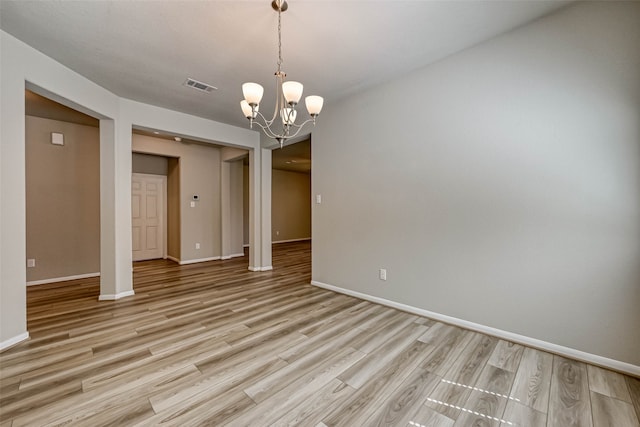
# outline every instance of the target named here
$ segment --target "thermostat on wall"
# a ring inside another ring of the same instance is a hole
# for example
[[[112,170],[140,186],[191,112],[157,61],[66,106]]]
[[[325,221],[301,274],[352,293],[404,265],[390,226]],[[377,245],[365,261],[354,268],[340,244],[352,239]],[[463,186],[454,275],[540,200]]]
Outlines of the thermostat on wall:
[[[197,201],[199,200],[199,195],[195,194],[192,196],[192,200]]]

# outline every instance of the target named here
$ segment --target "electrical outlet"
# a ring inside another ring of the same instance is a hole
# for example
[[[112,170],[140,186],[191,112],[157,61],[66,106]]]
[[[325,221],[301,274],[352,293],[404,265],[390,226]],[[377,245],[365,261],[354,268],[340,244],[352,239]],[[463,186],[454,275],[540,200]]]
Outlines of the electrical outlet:
[[[385,269],[380,269],[379,272],[379,279],[385,281],[387,280],[387,270]]]
[[[279,236],[279,231],[276,231],[276,236]]]
[[[30,268],[35,267],[36,265],[36,260],[34,259],[27,259],[27,267]]]
[[[200,243],[195,243],[195,249],[200,249]]]

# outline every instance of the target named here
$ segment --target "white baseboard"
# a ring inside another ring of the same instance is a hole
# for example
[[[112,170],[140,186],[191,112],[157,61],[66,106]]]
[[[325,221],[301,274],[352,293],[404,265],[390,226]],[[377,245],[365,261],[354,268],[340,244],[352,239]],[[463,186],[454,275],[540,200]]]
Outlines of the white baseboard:
[[[62,277],[47,279],[32,281],[27,282],[26,285],[29,286],[45,284],[58,282],[74,280],[87,278],[98,277],[100,276],[100,272],[95,273],[90,273],[70,276]]]
[[[518,334],[460,319],[377,297],[355,291],[316,281],[311,281],[312,285],[386,306],[410,313],[426,317],[456,326],[496,337],[577,360],[631,375],[640,378],[640,366],[608,358],[533,338]]]
[[[295,242],[304,241],[308,241],[313,239],[310,237],[307,238],[303,238],[295,239],[284,240],[272,241],[272,244],[285,243]],[[243,244],[243,248],[247,248],[251,246],[248,244]]]
[[[198,259],[184,260],[178,261],[180,265],[185,265],[197,263],[212,261],[216,260],[220,260],[222,258],[219,256],[215,256],[217,257],[214,257]]]
[[[272,244],[287,243],[304,241],[308,241],[311,240],[311,237],[306,237],[308,238],[304,238],[292,239],[284,240],[272,241]]]
[[[219,259],[223,260],[226,260],[237,257],[242,257],[246,255],[243,253],[235,253],[237,254],[232,254],[224,256],[223,256]]]
[[[132,296],[135,294],[133,290],[129,290],[131,291],[127,291],[116,294],[108,294],[100,295],[99,297],[99,301],[108,301],[117,300],[125,297]]]
[[[0,351],[2,351],[19,343],[25,340],[29,339],[29,332],[25,332],[21,334],[11,338],[2,342],[0,342]]]
[[[273,270],[273,268],[272,266],[268,266],[258,267],[250,266],[249,265],[248,270],[255,272],[265,271],[269,271]]]
[[[180,264],[180,260],[179,259],[169,255],[167,255],[167,259],[177,263]]]

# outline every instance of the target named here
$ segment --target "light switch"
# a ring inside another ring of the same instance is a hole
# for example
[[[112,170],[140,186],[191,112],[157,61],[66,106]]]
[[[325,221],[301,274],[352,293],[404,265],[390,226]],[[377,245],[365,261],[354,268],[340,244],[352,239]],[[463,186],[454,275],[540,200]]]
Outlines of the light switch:
[[[190,203],[190,207],[192,207],[192,208],[196,206],[196,202],[195,201],[191,201]]]

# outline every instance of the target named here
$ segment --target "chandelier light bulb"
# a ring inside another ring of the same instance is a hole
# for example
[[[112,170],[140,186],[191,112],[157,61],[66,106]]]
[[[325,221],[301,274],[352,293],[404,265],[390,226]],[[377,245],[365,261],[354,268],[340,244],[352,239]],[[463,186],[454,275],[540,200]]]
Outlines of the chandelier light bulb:
[[[259,106],[255,106],[252,110],[252,108],[246,100],[242,100],[240,103],[241,107],[243,113],[247,119],[254,119],[259,109]]]
[[[249,82],[242,85],[243,94],[248,104],[256,106],[260,103],[264,92],[264,88],[260,85],[256,83]]]
[[[303,88],[303,84],[295,81],[287,81],[282,83],[282,88],[283,94],[287,103],[290,105],[296,105],[300,100],[302,96]]]
[[[305,102],[307,110],[310,116],[315,117],[319,115],[322,109],[323,105],[323,98],[319,96],[314,95],[305,97]]]

